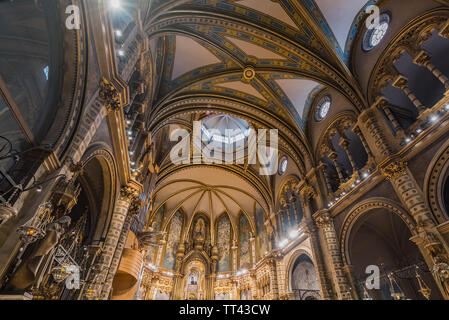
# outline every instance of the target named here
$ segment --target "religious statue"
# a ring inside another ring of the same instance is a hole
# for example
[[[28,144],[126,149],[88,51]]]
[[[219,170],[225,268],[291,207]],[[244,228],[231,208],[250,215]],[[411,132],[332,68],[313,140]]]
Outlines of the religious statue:
[[[200,241],[204,241],[205,237],[205,224],[203,219],[198,219],[196,223],[193,236],[194,240]]]
[[[55,249],[61,238],[69,227],[71,222],[71,217],[65,216],[47,225],[46,230],[46,234],[44,238],[34,244],[32,250],[25,260],[20,266],[11,279],[7,287],[7,291],[16,292],[24,291],[34,284],[39,277],[41,269],[45,264],[46,260],[55,252]]]

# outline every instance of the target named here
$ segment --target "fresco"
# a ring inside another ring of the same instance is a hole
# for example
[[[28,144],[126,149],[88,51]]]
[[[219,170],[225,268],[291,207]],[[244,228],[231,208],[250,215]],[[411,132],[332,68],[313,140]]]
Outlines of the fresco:
[[[258,254],[257,255],[257,261],[261,260],[264,256],[266,254],[264,253],[268,251],[268,243],[266,229],[264,223],[264,213],[262,208],[258,205],[256,207],[256,226],[257,230],[256,243],[257,248],[256,250]]]
[[[217,241],[218,253],[218,257],[217,272],[223,272],[230,271],[230,250],[231,228],[231,224],[228,215],[223,215],[220,219],[218,223]]]
[[[166,249],[165,253],[163,266],[164,268],[173,270],[175,267],[176,259],[176,255],[181,235],[182,228],[183,222],[183,218],[182,214],[178,211],[173,217],[170,223],[169,231],[169,235],[167,240]]]
[[[250,252],[250,240],[249,242],[250,234],[250,226],[248,221],[245,215],[241,213],[239,221],[240,240],[239,242],[240,254],[240,268],[243,268],[248,269],[251,267]]]

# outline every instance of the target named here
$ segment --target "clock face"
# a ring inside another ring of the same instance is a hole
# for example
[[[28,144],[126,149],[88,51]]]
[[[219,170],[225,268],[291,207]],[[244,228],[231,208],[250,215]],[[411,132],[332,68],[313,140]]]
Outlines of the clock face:
[[[330,110],[331,106],[331,100],[329,96],[327,96],[322,99],[321,100],[318,105],[316,111],[316,120],[319,121],[323,120],[328,114]]]

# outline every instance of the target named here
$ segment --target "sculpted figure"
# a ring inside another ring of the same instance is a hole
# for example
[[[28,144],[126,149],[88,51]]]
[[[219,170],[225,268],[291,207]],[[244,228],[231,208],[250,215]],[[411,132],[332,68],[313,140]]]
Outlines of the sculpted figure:
[[[71,222],[71,218],[66,216],[65,216],[48,225],[46,229],[46,236],[42,239],[34,244],[32,251],[13,276],[8,284],[7,291],[17,292],[24,291],[34,284],[38,277],[40,269],[44,264],[47,258],[52,255],[63,234],[65,233]]]

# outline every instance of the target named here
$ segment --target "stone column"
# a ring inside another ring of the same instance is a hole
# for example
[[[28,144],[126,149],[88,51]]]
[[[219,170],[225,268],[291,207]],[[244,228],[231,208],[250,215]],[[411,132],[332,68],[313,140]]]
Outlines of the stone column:
[[[333,220],[328,211],[324,210],[317,214],[315,220],[318,227],[322,229],[324,233],[328,251],[332,259],[332,265],[334,272],[336,283],[336,288],[337,294],[339,299],[344,300],[351,300],[352,298],[350,286],[347,278],[343,268],[342,257],[341,259],[340,249],[334,225]]]
[[[278,300],[279,298],[278,278],[277,273],[277,263],[275,258],[270,258],[272,259],[269,259],[268,263],[270,270],[270,283],[272,299],[274,300]]]
[[[353,175],[357,175],[358,171],[356,164],[353,158],[349,148],[349,142],[348,140],[343,138],[340,142],[340,146],[344,149],[348,157],[350,163],[353,170]]]
[[[397,194],[415,221],[417,226],[416,230],[418,234],[410,239],[417,244],[424,256],[430,270],[434,270],[433,275],[445,299],[449,299],[449,253],[446,246],[440,241],[437,225],[433,219],[430,210],[425,202],[421,191],[408,167],[406,162],[397,161],[391,163],[382,169],[384,175],[391,183]]]
[[[295,226],[294,227],[298,226],[300,222],[300,218],[298,212],[298,207],[296,201],[297,201],[297,197],[292,193],[289,199],[290,203],[291,203],[294,214],[294,218],[293,216],[295,222]]]
[[[405,134],[404,130],[390,109],[388,100],[384,97],[379,97],[375,103],[375,106],[383,110],[387,117],[389,119],[393,126],[397,134],[400,138],[405,138]]]
[[[431,57],[429,53],[424,50],[421,50],[417,55],[413,61],[416,64],[420,66],[426,67],[444,86],[446,91],[449,91],[449,79],[434,65],[429,61],[431,61]]]
[[[327,190],[328,194],[331,195],[333,194],[333,190],[331,185],[329,176],[327,170],[327,165],[323,162],[320,163],[320,168],[322,172],[325,182],[325,183]]]
[[[325,263],[320,241],[319,236],[319,230],[314,222],[312,217],[312,213],[310,205],[310,197],[306,194],[303,198],[301,202],[303,208],[304,214],[304,220],[302,225],[304,232],[308,235],[310,242],[313,256],[320,286],[321,296],[323,300],[333,300],[334,295],[331,283],[330,284],[328,280],[329,278],[325,267]]]
[[[356,125],[353,129],[353,131],[359,138],[368,156],[368,162],[370,159],[374,159],[374,157],[370,148],[366,140],[359,127],[357,126]]]
[[[118,267],[118,261],[113,261],[113,259],[119,240],[128,212],[131,202],[138,196],[138,192],[134,188],[125,187],[121,189],[119,198],[116,201],[110,227],[104,245],[102,255],[100,260],[99,269],[100,274],[99,274],[93,287],[101,299],[107,299],[107,296],[103,296],[103,289],[109,293],[110,288],[105,287],[109,270],[110,271]]]
[[[392,86],[399,89],[403,91],[418,110],[419,114],[422,114],[425,110],[426,112],[426,108],[414,94],[410,89],[408,86],[408,80],[405,76],[401,75],[400,75],[393,81]]]
[[[339,178],[340,184],[343,184],[345,182],[342,169],[339,163],[338,162],[337,157],[338,159],[338,154],[335,152],[331,152],[329,155],[329,157],[333,162],[337,172]]]

